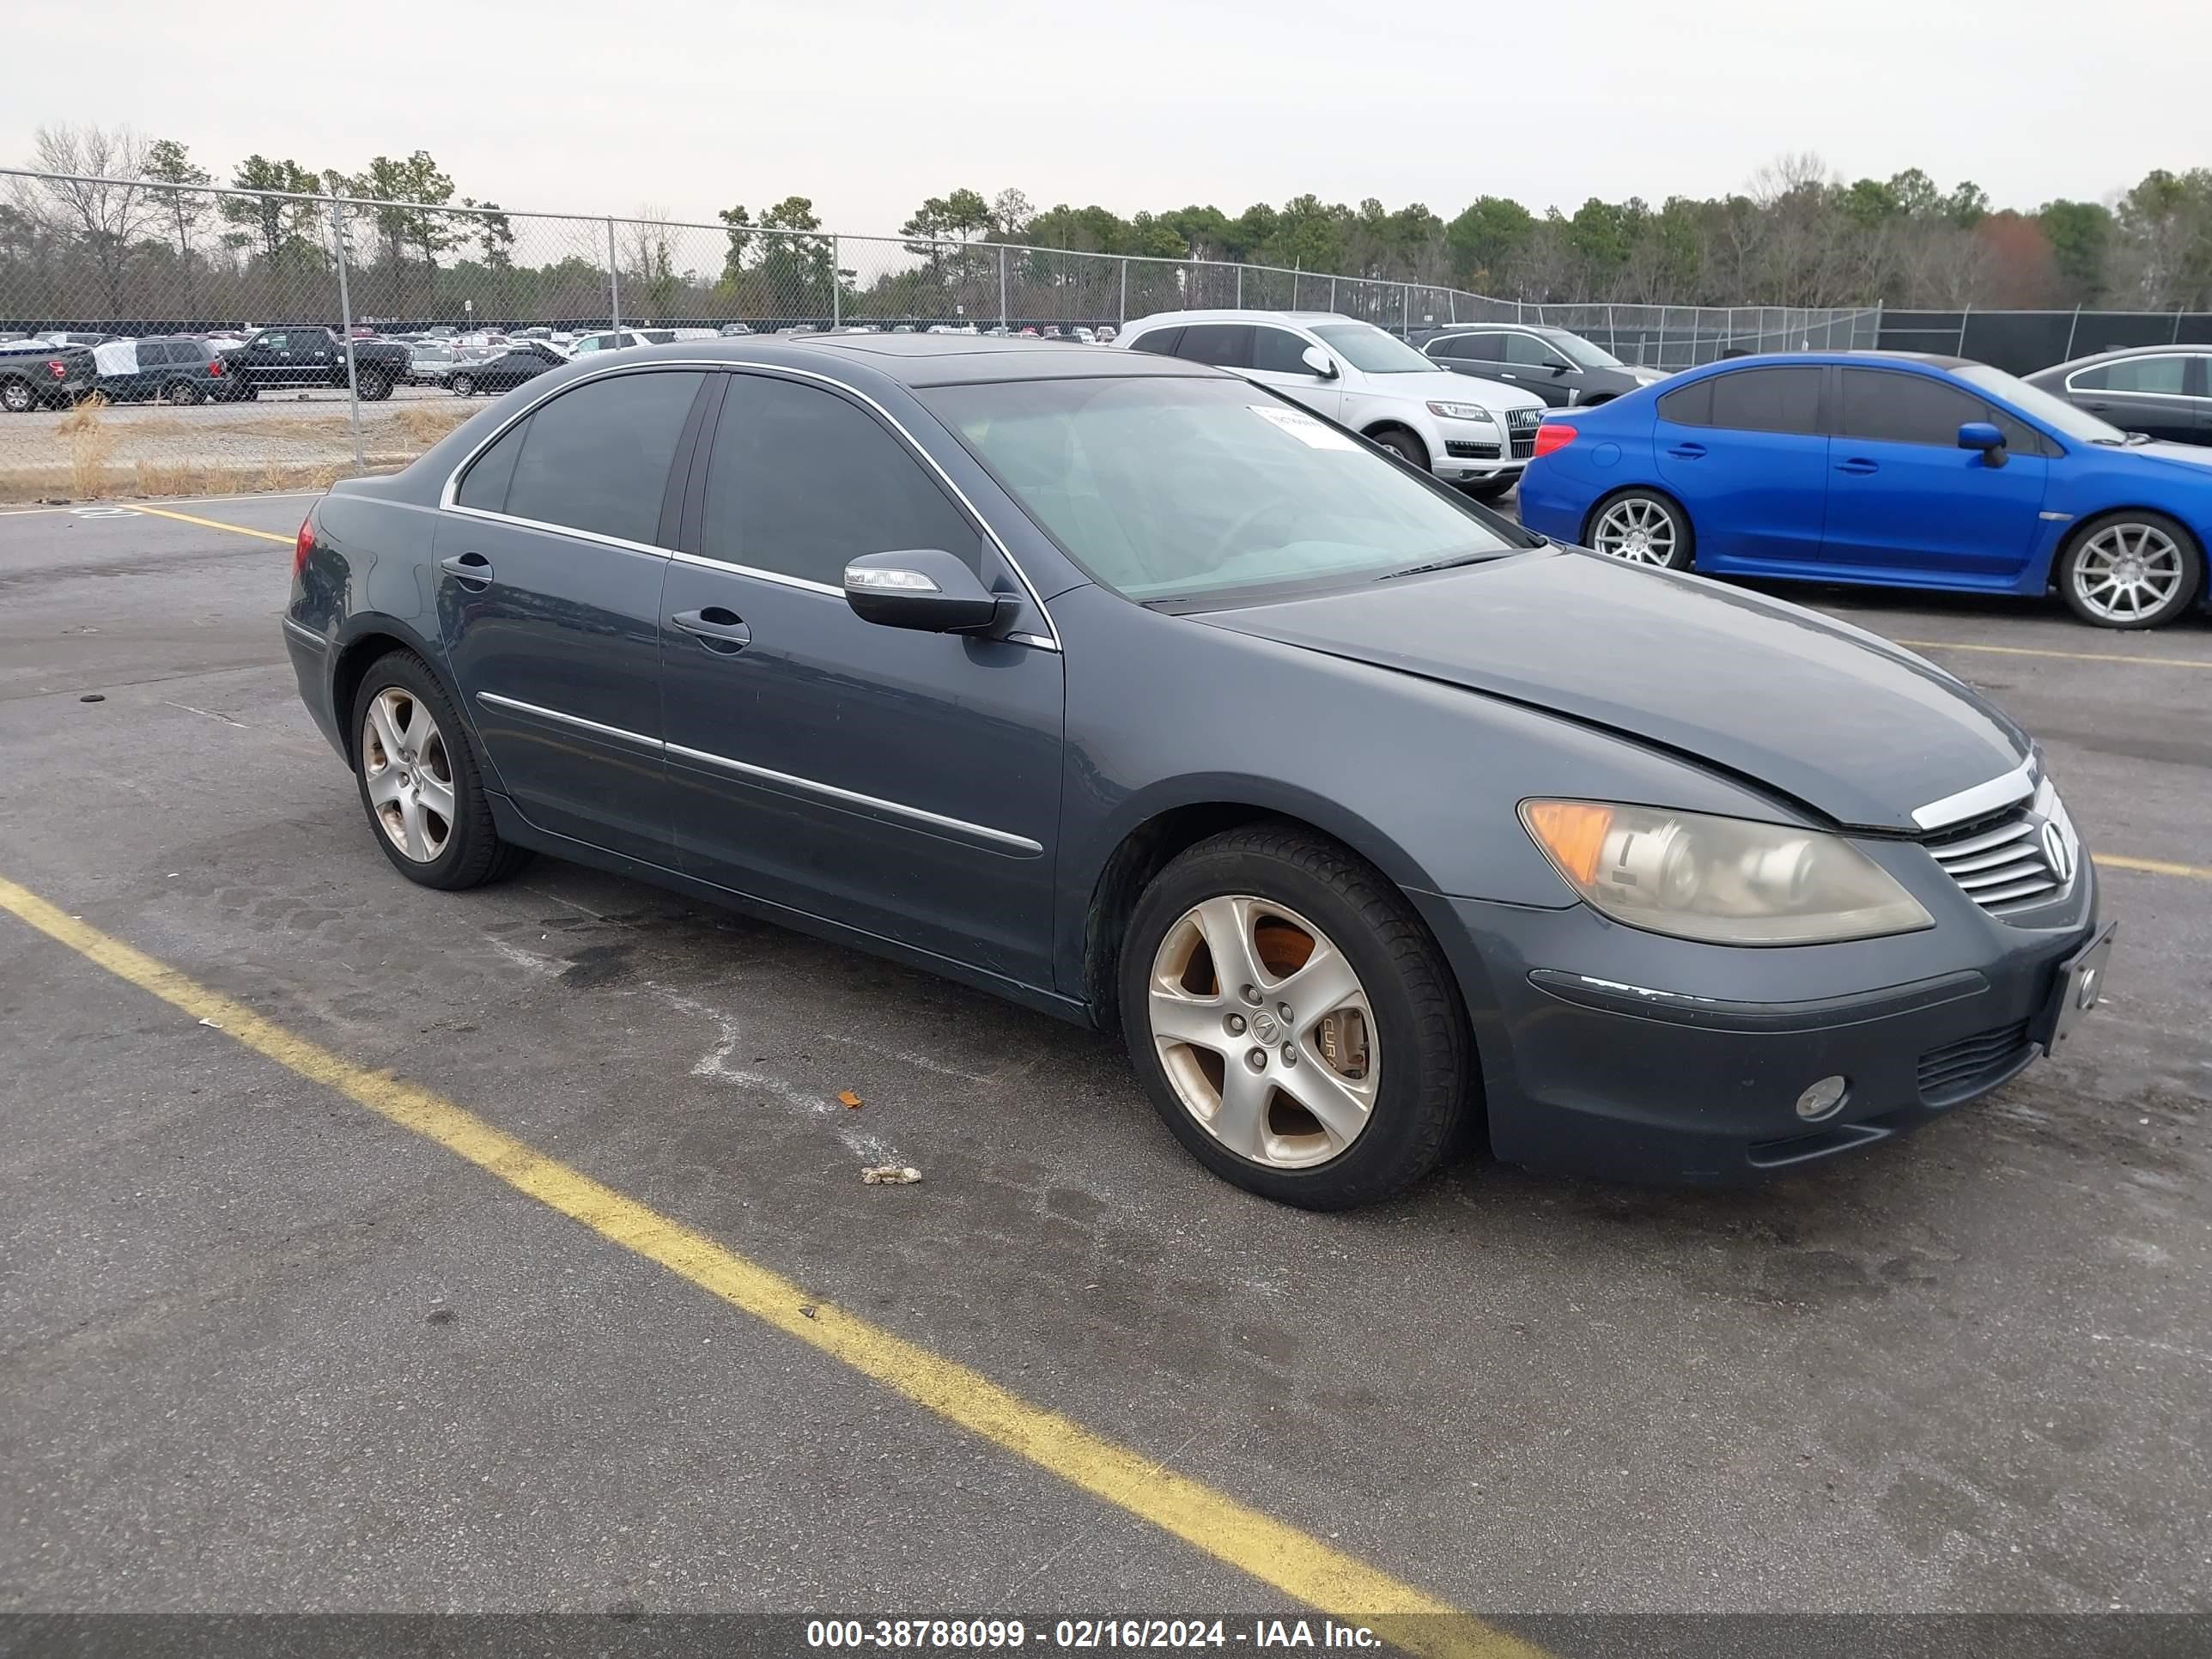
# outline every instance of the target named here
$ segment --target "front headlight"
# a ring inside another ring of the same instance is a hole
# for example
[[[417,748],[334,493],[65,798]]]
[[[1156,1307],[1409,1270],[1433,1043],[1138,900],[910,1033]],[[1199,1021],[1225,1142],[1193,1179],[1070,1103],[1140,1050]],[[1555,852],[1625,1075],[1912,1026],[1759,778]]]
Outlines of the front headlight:
[[[1601,802],[1538,799],[1521,804],[1523,826],[1560,873],[1595,909],[1624,924],[1677,937],[1729,945],[1760,945],[1830,942],[1909,932],[1934,925],[1929,915],[1887,872],[1841,838],[1826,833],[1696,813]]]
[[[1433,401],[1425,405],[1431,413],[1441,417],[1495,425],[1494,418],[1487,409],[1480,405],[1468,403]]]

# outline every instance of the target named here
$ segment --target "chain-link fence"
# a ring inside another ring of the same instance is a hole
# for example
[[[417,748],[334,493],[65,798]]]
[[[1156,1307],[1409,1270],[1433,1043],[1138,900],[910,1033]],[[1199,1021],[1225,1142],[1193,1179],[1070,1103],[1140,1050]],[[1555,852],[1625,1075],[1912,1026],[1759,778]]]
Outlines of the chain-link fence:
[[[82,178],[0,169],[0,501],[293,488],[404,464],[472,413],[476,402],[576,356],[644,342],[855,329],[1029,334],[1085,343],[1162,309],[1238,307],[1339,312],[1414,337],[1452,325],[1511,319],[1554,324],[1585,335],[1632,362],[1679,368],[1741,350],[1875,344],[1879,312],[1632,306],[1525,306],[1442,287],[1227,262],[1167,259],[1000,244],[844,235],[811,224],[694,223]]]

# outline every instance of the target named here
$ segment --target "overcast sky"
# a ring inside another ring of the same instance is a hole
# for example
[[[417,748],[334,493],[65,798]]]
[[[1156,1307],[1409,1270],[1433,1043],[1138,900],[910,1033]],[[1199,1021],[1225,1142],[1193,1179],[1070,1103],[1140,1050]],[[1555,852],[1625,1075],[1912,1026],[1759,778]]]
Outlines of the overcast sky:
[[[179,139],[222,179],[250,151],[355,172],[374,155],[428,148],[465,193],[519,208],[624,213],[648,203],[686,220],[803,193],[833,229],[892,231],[921,198],[962,185],[1121,211],[1209,202],[1229,212],[1311,190],[1326,200],[1423,201],[1446,217],[1485,192],[1571,209],[1587,198],[1725,193],[1782,151],[1814,150],[1846,179],[1921,166],[1945,186],[1971,177],[2002,206],[2110,195],[2154,167],[2212,166],[2212,0],[1833,0],[1811,6],[1760,0],[1539,0],[1534,4],[1355,4],[1347,0],[1109,0],[1017,4],[992,0],[382,0],[345,6],[254,0],[14,0],[0,151],[25,161],[40,123],[93,120]]]

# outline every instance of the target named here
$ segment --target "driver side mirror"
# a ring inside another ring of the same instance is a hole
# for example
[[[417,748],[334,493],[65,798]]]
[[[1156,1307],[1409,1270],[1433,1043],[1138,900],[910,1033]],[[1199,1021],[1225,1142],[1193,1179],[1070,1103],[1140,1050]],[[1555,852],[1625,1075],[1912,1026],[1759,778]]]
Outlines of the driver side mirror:
[[[1318,346],[1308,345],[1301,354],[1301,361],[1310,372],[1323,380],[1332,380],[1337,377],[1339,370],[1328,353]]]
[[[967,563],[946,550],[930,549],[870,554],[847,563],[843,586],[848,605],[860,619],[880,625],[941,633],[994,633],[1011,624],[1021,602],[1016,595],[990,592]]]
[[[1984,465],[1994,467],[2004,465],[2007,459],[2004,434],[1995,423],[1984,422],[1969,422],[1959,428],[1956,441],[1959,447],[1981,453]]]

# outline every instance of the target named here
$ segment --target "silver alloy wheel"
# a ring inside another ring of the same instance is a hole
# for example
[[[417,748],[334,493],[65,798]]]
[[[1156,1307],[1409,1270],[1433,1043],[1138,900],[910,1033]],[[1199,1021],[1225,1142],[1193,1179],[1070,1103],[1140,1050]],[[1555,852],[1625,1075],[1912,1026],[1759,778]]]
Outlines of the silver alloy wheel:
[[[1596,550],[1626,562],[1655,566],[1670,566],[1677,548],[1677,532],[1674,517],[1657,501],[1648,497],[1631,496],[1612,502],[1600,516],[1592,532],[1592,545]]]
[[[1151,1034],[1169,1080],[1182,1106],[1227,1150],[1255,1164],[1295,1170],[1324,1163],[1342,1154],[1368,1126],[1376,1097],[1381,1060],[1373,1012],[1358,975],[1342,952],[1313,923],[1274,901],[1248,895],[1224,895],[1194,905],[1168,930],[1155,955],[1147,1001]]]
[[[428,708],[407,689],[393,685],[380,691],[368,706],[360,744],[362,770],[375,817],[393,845],[412,862],[432,863],[445,851],[453,831],[456,790],[450,755]]]
[[[2186,555],[2172,538],[2154,525],[2123,521],[2106,526],[2091,537],[2073,563],[2071,576],[2075,596],[2082,606],[2099,617],[2115,622],[2134,622],[2170,605],[2187,577]]]

